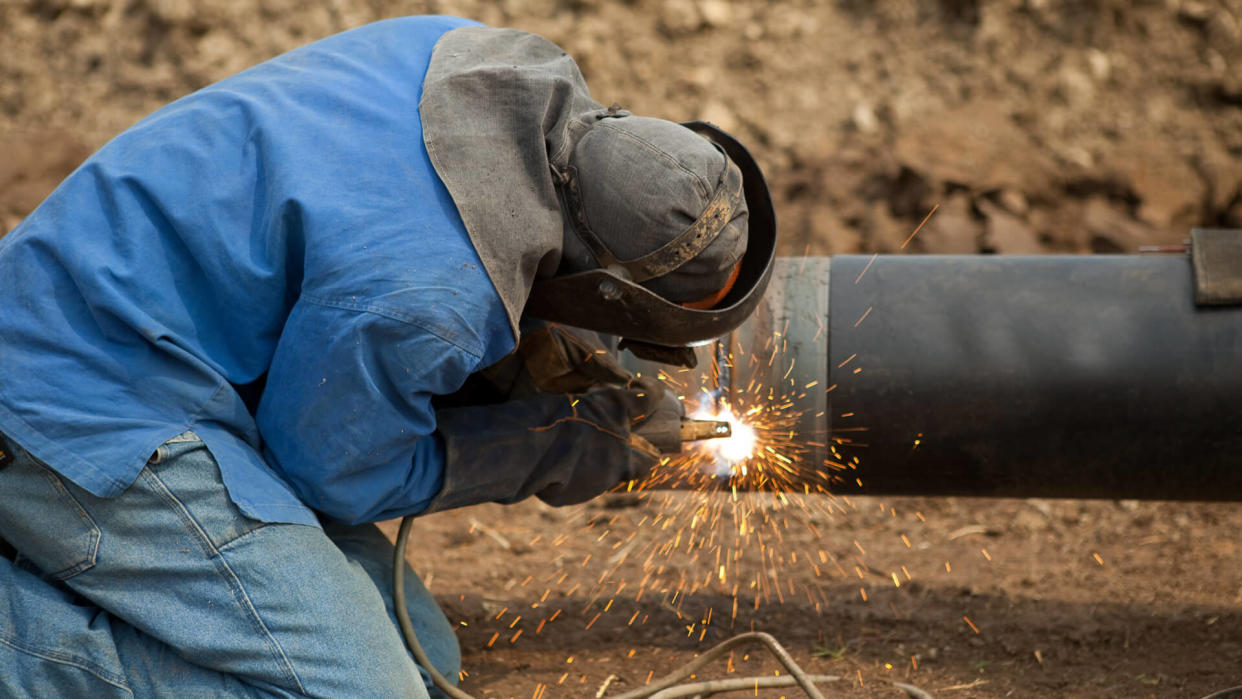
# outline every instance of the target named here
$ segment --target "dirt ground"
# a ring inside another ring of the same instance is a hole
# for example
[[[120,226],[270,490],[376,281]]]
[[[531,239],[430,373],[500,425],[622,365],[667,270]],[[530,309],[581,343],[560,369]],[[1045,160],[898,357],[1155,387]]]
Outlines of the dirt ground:
[[[0,232],[12,228],[82,159],[114,134],[163,103],[306,41],[383,17],[439,11],[542,33],[577,56],[597,98],[648,115],[712,120],[748,142],[770,177],[787,255],[895,251],[934,205],[938,212],[904,253],[1128,252],[1143,244],[1180,243],[1192,226],[1242,226],[1242,3],[1237,0],[952,0],[902,1],[590,0],[267,1],[191,0],[0,0]],[[1238,547],[1242,508],[1232,504],[741,497],[684,493],[608,499],[559,511],[536,504],[479,507],[420,519],[410,557],[459,628],[471,693],[500,697],[593,697],[611,674],[610,692],[629,689],[684,662],[730,633],[751,628],[772,632],[810,670],[842,678],[825,686],[830,697],[900,697],[888,680],[908,681],[942,697],[1198,697],[1242,682],[1242,575]],[[774,672],[776,665],[752,649],[702,671],[708,677]],[[742,533],[738,511],[759,526]],[[798,696],[788,689],[758,696]]]
[[[1242,516],[1238,506],[1164,503],[858,498],[833,511],[819,497],[784,505],[772,496],[750,496],[750,505],[770,518],[784,534],[765,557],[752,549],[719,580],[715,558],[660,551],[675,537],[689,538],[691,510],[707,495],[680,492],[558,510],[535,503],[443,513],[419,521],[409,557],[458,628],[469,674],[465,686],[478,696],[529,697],[546,684],[544,696],[592,697],[611,674],[614,690],[631,689],[674,668],[734,633],[755,629],[774,634],[810,672],[842,677],[824,688],[828,697],[899,697],[888,680],[911,683],[941,697],[1200,697],[1242,681],[1242,579],[1238,574],[1238,529]],[[772,674],[779,666],[754,649],[732,657],[733,676]],[[740,542],[727,515],[715,532],[727,552]],[[637,595],[646,575],[665,564],[661,582]],[[728,677],[724,660],[700,673],[705,677]],[[651,522],[662,512],[676,523],[669,530]],[[759,692],[758,696],[802,696],[797,690]],[[611,563],[619,554],[630,553],[622,567]]]

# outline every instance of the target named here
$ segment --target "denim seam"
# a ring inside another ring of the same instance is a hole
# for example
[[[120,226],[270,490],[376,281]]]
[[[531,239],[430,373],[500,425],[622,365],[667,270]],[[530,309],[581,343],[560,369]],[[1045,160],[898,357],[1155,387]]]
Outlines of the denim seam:
[[[186,430],[186,431],[168,439],[163,443],[168,444],[179,444],[201,442],[203,441],[199,435],[191,430]],[[217,393],[222,389],[217,389]]]
[[[478,359],[482,359],[483,351],[466,347],[446,335],[452,333],[445,333],[433,326],[422,322],[415,316],[391,307],[378,304],[341,299],[332,299],[304,294],[299,299],[323,307],[367,313],[391,319],[427,332]]]
[[[68,490],[59,476],[49,468],[36,462],[35,466],[64,500],[71,505],[78,517],[88,528],[90,541],[85,559],[67,568],[49,574],[50,577],[60,580],[66,580],[95,566],[101,534],[100,528],[85,510],[77,499]]]
[[[264,522],[258,526],[245,532],[223,544],[216,547],[217,552],[222,553],[226,552],[233,548],[237,543],[243,541],[253,534],[269,527],[272,524]]]
[[[109,673],[80,658],[49,649],[32,647],[21,644],[6,635],[0,635],[0,643],[8,646],[19,652],[51,662],[77,668],[93,676],[106,683],[134,696],[132,689],[128,686],[124,679],[114,677]]]
[[[287,655],[262,619],[238,577],[207,534],[182,502],[152,470],[144,469],[139,475],[149,482],[160,497],[166,501],[199,542],[215,563],[218,573],[251,620],[258,628],[274,652],[275,657],[287,675],[297,686],[297,690],[303,694],[307,692]]]

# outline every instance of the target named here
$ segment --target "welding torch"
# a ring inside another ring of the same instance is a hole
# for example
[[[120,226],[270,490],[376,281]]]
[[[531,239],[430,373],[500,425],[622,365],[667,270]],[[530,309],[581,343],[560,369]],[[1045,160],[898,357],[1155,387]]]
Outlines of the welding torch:
[[[663,455],[680,453],[685,443],[706,440],[726,438],[732,435],[731,425],[728,421],[704,419],[682,418],[674,424],[670,421],[651,420],[643,423],[634,429],[633,434],[650,444]]]
[[[685,443],[726,438],[732,437],[732,425],[728,420],[692,418],[682,416],[676,435],[665,425],[653,422],[644,424],[635,430],[638,435],[650,442],[663,454],[675,454],[681,452]],[[733,382],[731,368],[732,364],[728,354],[734,338],[733,332],[712,343],[711,375],[716,387],[710,392],[714,397],[716,413],[720,412],[724,404],[732,399]]]

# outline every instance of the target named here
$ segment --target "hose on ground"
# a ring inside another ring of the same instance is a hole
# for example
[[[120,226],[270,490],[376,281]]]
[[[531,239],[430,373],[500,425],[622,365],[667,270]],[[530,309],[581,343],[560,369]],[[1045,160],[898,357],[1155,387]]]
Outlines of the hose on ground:
[[[826,699],[814,684],[840,680],[835,676],[807,674],[775,638],[764,632],[748,632],[727,639],[688,663],[652,683],[609,699],[673,699],[680,697],[771,687],[799,686],[810,699]],[[455,686],[434,668],[422,647],[410,620],[405,592],[405,554],[414,517],[409,516],[402,518],[395,544],[393,563],[393,594],[396,617],[405,642],[418,665],[427,671],[436,687],[452,699],[475,699]],[[784,677],[734,678],[689,684],[677,684],[733,648],[748,643],[758,643],[766,647],[790,674]],[[895,687],[918,699],[932,699],[928,693],[913,686],[893,682]]]
[[[393,564],[393,595],[396,618],[406,644],[417,664],[427,672],[436,686],[452,699],[475,699],[459,689],[439,672],[432,664],[418,640],[409,615],[405,591],[405,554],[414,517],[407,516],[402,519],[395,544]]]

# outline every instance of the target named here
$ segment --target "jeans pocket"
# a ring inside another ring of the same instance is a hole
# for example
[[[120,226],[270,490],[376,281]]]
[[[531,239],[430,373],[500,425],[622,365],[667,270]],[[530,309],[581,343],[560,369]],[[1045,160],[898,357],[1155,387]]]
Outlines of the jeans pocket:
[[[101,534],[99,526],[70,491],[59,475],[19,448],[12,464],[0,472],[0,491],[5,494],[0,508],[0,535],[40,569],[49,579],[64,580],[89,569],[95,565]]]
[[[147,462],[147,466],[156,466],[186,452],[205,446],[199,436],[192,431],[186,431],[171,438],[159,446],[151,455]]]
[[[238,508],[229,495],[216,457],[207,444],[194,432],[188,431],[170,439],[160,446],[148,461],[137,480],[139,490],[157,494],[165,504],[183,513],[193,532],[205,538],[213,550],[223,549],[231,542],[267,525],[267,523],[248,517]]]

